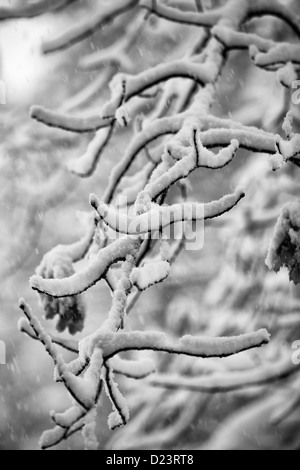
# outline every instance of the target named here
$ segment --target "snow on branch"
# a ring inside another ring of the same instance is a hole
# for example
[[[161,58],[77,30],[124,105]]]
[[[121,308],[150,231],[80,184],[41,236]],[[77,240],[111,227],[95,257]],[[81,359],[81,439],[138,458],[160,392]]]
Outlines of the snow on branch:
[[[294,32],[300,38],[300,25],[298,17],[294,14],[293,10],[277,0],[247,0],[247,14],[246,19],[251,19],[257,17],[269,16],[273,16],[278,18],[285,22]]]
[[[158,65],[137,75],[119,74],[112,80],[111,85],[112,96],[110,101],[105,104],[100,113],[92,113],[88,116],[84,117],[74,116],[61,113],[47,109],[41,106],[33,106],[30,113],[32,118],[49,126],[80,133],[88,132],[112,125],[117,117],[117,112],[123,102],[127,102],[138,95],[160,83],[175,77],[180,77],[189,79],[201,85],[204,85],[213,81],[217,78],[218,70],[213,62],[205,64],[199,63],[193,57],[193,60],[183,59],[177,60],[167,63]]]
[[[200,133],[200,138],[203,146],[207,148],[212,148],[229,146],[232,140],[237,140],[239,144],[239,147],[254,152],[261,153],[274,154],[276,150],[277,137],[272,134],[269,134],[263,131],[258,131],[254,132],[251,128],[246,128],[242,129],[211,129]]]
[[[171,267],[169,261],[157,261],[155,262],[150,262],[146,263],[143,267],[134,269],[131,276],[131,282],[141,291],[147,290],[150,287],[162,282],[167,279],[170,273]]]
[[[224,9],[222,8],[208,12],[200,13],[196,13],[192,11],[184,11],[165,5],[161,2],[150,0],[140,0],[139,4],[141,8],[145,8],[151,13],[165,19],[183,24],[206,27],[211,27],[217,23],[221,20],[224,14]]]
[[[134,162],[139,153],[151,143],[158,138],[166,134],[172,134],[179,131],[184,121],[184,116],[175,116],[170,118],[166,118],[156,121],[146,129],[138,133],[132,140],[126,150],[123,157],[115,166],[111,172],[108,185],[103,198],[106,203],[110,203],[112,200],[118,185],[121,181]],[[161,159],[161,155],[159,155],[159,160]]]
[[[99,385],[96,385],[96,380],[100,373],[99,367],[102,368],[102,356],[97,350],[91,357],[90,364],[90,368],[85,379],[77,378],[68,370],[67,366],[62,357],[58,352],[49,335],[45,331],[38,320],[33,314],[31,308],[22,298],[19,303],[20,308],[23,312],[29,323],[30,327],[35,334],[37,339],[41,342],[52,359],[56,367],[59,380],[62,381],[70,394],[82,408],[89,411],[94,405],[96,395],[97,397],[97,392],[94,393],[94,389],[98,389]],[[98,374],[94,372],[96,368],[98,370]]]
[[[45,294],[54,298],[58,298],[74,296],[78,295],[87,290],[105,277],[106,274],[110,267],[121,260],[125,260],[127,255],[133,252],[136,248],[137,240],[133,238],[124,237],[116,241],[99,251],[98,255],[89,262],[87,267],[69,277],[57,279],[45,279],[38,275],[32,276],[30,280],[30,284],[32,288],[40,293]]]
[[[78,159],[74,159],[68,162],[68,169],[73,173],[78,176],[86,178],[92,175],[96,169],[98,163],[104,151],[109,143],[113,133],[115,122],[113,122],[109,127],[99,130],[94,138],[89,145],[84,155],[83,155]]]
[[[291,377],[299,372],[299,367],[292,364],[290,358],[285,358],[277,362],[263,364],[254,369],[244,371],[228,372],[219,372],[206,375],[202,377],[187,377],[176,375],[156,375],[148,379],[148,383],[155,387],[160,387],[172,390],[177,390],[181,389],[196,392],[216,394],[214,393],[226,393],[243,389],[247,389],[253,387],[262,387],[282,381],[289,377]]]
[[[266,52],[277,45],[275,41],[263,38],[256,34],[246,33],[234,30],[228,27],[219,25],[213,27],[211,31],[212,35],[225,45],[227,49],[247,49],[251,46],[255,46],[262,52]]]
[[[98,389],[95,398],[95,405],[89,410],[85,410],[77,403],[63,413],[50,412],[50,417],[56,426],[51,430],[44,432],[40,440],[40,445],[43,450],[49,449],[59,444],[63,441],[69,439],[74,434],[84,429],[87,423],[90,423],[91,416],[95,422],[94,412],[102,390],[102,379],[98,383]]]
[[[126,97],[126,82],[121,76],[119,80],[112,81],[111,88],[112,92],[111,99],[106,103],[102,109],[102,115],[98,112],[94,112],[87,116],[74,116],[59,112],[49,110],[41,106],[32,106],[30,113],[32,118],[51,127],[54,127],[72,132],[83,133],[97,130],[108,126],[112,126],[116,119],[115,114],[118,109],[123,103]]]
[[[50,413],[50,416],[54,423],[61,428],[65,430],[70,428],[74,426],[74,424],[82,419],[84,415],[83,411],[76,405],[75,405],[71,408],[69,408],[66,412],[62,413],[53,413],[55,412]]]
[[[30,18],[38,16],[50,11],[60,10],[58,9],[64,8],[78,1],[79,0],[51,0],[51,2],[48,0],[38,0],[37,2],[35,1],[24,2],[25,4],[20,3],[15,7],[0,7],[0,21],[4,20],[22,18]]]
[[[94,131],[104,127],[111,126],[114,121],[114,116],[106,116],[102,117],[97,113],[93,112],[86,116],[76,116],[55,111],[50,110],[38,105],[33,105],[30,111],[30,117],[48,126],[72,132],[83,133]]]
[[[53,344],[55,344],[72,353],[77,354],[79,353],[79,349],[78,342],[74,340],[70,340],[57,337],[49,334],[49,336]],[[18,327],[20,332],[25,334],[31,338],[39,342],[39,338],[36,333],[30,325],[29,321],[25,318],[21,318],[18,324]]]
[[[109,429],[113,430],[121,426],[126,425],[129,419],[129,410],[126,402],[123,396],[120,391],[118,386],[114,379],[114,375],[112,371],[109,366],[105,365],[103,379],[105,386],[106,393],[110,400],[112,404],[114,412],[109,416],[108,421]]]
[[[262,329],[255,333],[246,334],[236,337],[212,338],[203,337],[185,336],[178,340],[167,337],[164,333],[156,332],[143,332],[139,331],[126,333],[122,332],[117,333],[101,332],[96,333],[89,338],[84,339],[80,344],[80,354],[89,355],[96,348],[100,348],[103,354],[104,362],[123,352],[132,350],[143,351],[147,350],[172,354],[179,354],[201,358],[226,357],[251,349],[259,347],[269,343],[270,336],[266,330]]]
[[[286,87],[290,88],[295,80],[298,78],[296,70],[299,65],[299,45],[288,43],[277,43],[274,41],[260,37],[259,35],[235,31],[227,27],[218,25],[211,29],[212,35],[219,41],[229,50],[233,49],[238,50],[249,49],[250,55],[255,65],[268,71],[273,71],[278,70],[278,80]]]
[[[125,13],[136,6],[139,0],[114,0],[110,7],[106,7],[105,10],[102,5],[97,13],[96,11],[89,19],[85,20],[66,31],[59,36],[50,40],[44,41],[43,46],[43,52],[46,54],[56,52],[70,47],[78,43],[92,35],[96,31],[113,21],[117,17]]]
[[[251,54],[253,57],[256,66],[267,69],[273,68],[271,69],[273,70],[285,64],[291,63],[300,66],[300,46],[294,44],[286,43],[284,44],[275,45],[265,52],[261,52],[257,49],[256,51],[253,46],[251,49]]]
[[[104,49],[102,49],[80,59],[79,65],[84,70],[97,70],[103,67],[112,66],[122,70],[127,73],[134,71],[134,61],[129,56],[130,49],[135,43],[145,26],[145,18],[142,12],[140,12],[136,19],[129,22],[124,33],[123,39]]]
[[[61,369],[65,368],[61,357],[58,353],[56,348],[53,343],[51,338],[45,331],[42,327],[40,323],[34,315],[29,305],[25,301],[24,299],[20,299],[19,304],[20,309],[22,310],[27,320],[28,324],[26,327],[26,331],[32,331],[36,337],[44,346],[46,350],[50,356],[53,360],[55,365],[60,367]],[[25,327],[24,322],[21,326]]]
[[[233,139],[228,147],[215,154],[204,147],[201,142],[199,129],[196,127],[192,132],[190,147],[179,146],[177,141],[174,146],[171,140],[166,146],[166,150],[170,155],[175,156],[181,155],[181,158],[170,168],[155,180],[150,182],[139,195],[137,199],[137,205],[142,203],[143,200],[148,197],[151,200],[155,200],[165,191],[177,182],[189,176],[192,172],[198,168],[220,169],[226,166],[232,161],[239,146],[239,142]]]
[[[231,0],[224,4],[224,6],[211,11],[198,13],[182,11],[165,5],[159,1],[147,0],[140,0],[140,6],[146,9],[153,14],[165,19],[183,24],[205,27],[212,27],[225,18],[229,18],[234,25],[240,25],[254,18],[268,15],[277,17],[281,19],[289,25],[299,38],[300,36],[300,27],[299,22],[288,8],[275,0],[249,0],[243,1],[235,0]]]
[[[134,137],[127,148],[123,157],[116,165],[112,171],[107,189],[104,198],[105,202],[111,202],[114,193],[116,188],[125,174],[132,165],[140,152],[160,137],[170,135],[175,135],[179,133],[183,127],[187,127],[189,133],[192,135],[193,126],[197,125],[202,131],[210,129],[224,128],[241,128],[242,126],[229,120],[217,118],[211,115],[205,115],[200,106],[197,108],[198,99],[196,99],[192,109],[186,112],[152,121]],[[258,129],[249,128],[249,132],[259,133]],[[154,159],[154,163],[159,163],[161,159],[161,154],[158,160]],[[273,151],[275,144],[273,140]],[[274,137],[269,135],[270,138]]]
[[[212,219],[220,216],[234,208],[245,196],[244,192],[240,187],[235,192],[220,199],[206,204],[196,203],[188,203],[176,204],[171,206],[163,207],[153,203],[149,211],[135,217],[131,217],[116,211],[113,207],[107,205],[99,200],[96,195],[90,195],[90,202],[97,212],[102,220],[114,231],[132,236],[138,236],[152,232],[161,231],[169,226],[179,222],[188,222]]]
[[[47,450],[53,447],[58,445],[65,440],[67,440],[75,434],[83,429],[84,423],[79,423],[81,424],[75,425],[70,429],[65,429],[59,426],[56,427],[52,430],[44,432],[39,442],[39,444],[42,450]]]

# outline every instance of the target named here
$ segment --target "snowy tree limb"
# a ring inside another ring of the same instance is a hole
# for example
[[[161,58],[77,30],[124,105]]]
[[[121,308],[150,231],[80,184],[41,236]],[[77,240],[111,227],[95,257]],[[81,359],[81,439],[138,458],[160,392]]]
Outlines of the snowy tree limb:
[[[16,7],[0,7],[0,21],[11,19],[22,18],[30,18],[34,17],[39,16],[47,12],[52,11],[58,10],[66,7],[78,1],[79,0],[51,0],[51,3],[47,0],[40,0],[37,2],[26,2],[29,4],[20,4]]]
[[[290,10],[275,0],[256,0],[244,1],[232,0],[223,6],[212,11],[200,13],[188,12],[181,11],[164,5],[159,2],[151,0],[140,0],[140,6],[146,9],[153,14],[165,19],[176,22],[189,25],[207,27],[212,27],[221,20],[226,17],[231,19],[235,24],[242,24],[253,18],[270,15],[280,18],[288,24],[296,34],[300,38],[300,28],[299,23]]]
[[[138,240],[126,237],[116,241],[100,251],[96,258],[91,260],[86,268],[70,277],[63,279],[44,279],[39,276],[33,276],[30,281],[31,287],[41,293],[49,295],[55,298],[67,297],[80,294],[88,289],[104,278],[109,268],[117,262],[126,259],[127,255],[136,249],[137,241]]]
[[[160,231],[175,223],[182,222],[212,219],[220,216],[229,211],[234,207],[246,196],[242,189],[238,188],[234,194],[225,196],[220,200],[205,204],[193,203],[188,203],[178,204],[167,207],[161,207],[154,204],[149,211],[139,216],[133,217],[129,217],[117,212],[112,208],[101,202],[95,195],[91,195],[90,202],[105,223],[113,230],[120,233],[125,233],[132,236],[139,236],[151,232]]]
[[[79,349],[78,342],[74,340],[69,340],[60,338],[56,336],[50,335],[49,335],[53,344],[55,344],[70,352],[77,354],[79,353]],[[21,318],[18,324],[19,330],[21,332],[25,334],[31,338],[39,342],[39,338],[31,327],[29,323],[25,318]]]
[[[111,23],[115,18],[133,8],[138,2],[138,0],[115,0],[111,7],[103,10],[102,8],[92,16],[92,18],[88,19],[77,25],[72,27],[71,29],[63,33],[59,36],[53,39],[43,42],[43,52],[46,54],[63,50],[87,38],[95,32],[107,24]]]
[[[261,387],[280,382],[298,373],[300,368],[291,364],[290,358],[285,358],[279,362],[264,364],[252,370],[233,372],[224,372],[212,374],[202,377],[181,377],[177,375],[156,375],[148,380],[150,385],[164,388],[172,390],[182,389],[196,392],[216,394],[217,393],[225,393],[253,387]]]
[[[167,337],[164,333],[151,332],[109,333],[99,332],[84,340],[80,345],[81,351],[89,355],[92,350],[96,347],[101,349],[105,362],[116,355],[126,351],[135,350],[141,351],[148,350],[173,354],[181,354],[190,356],[206,358],[213,357],[226,357],[247,350],[261,346],[269,342],[270,336],[266,330],[261,330],[256,333],[248,334],[230,338],[207,338],[188,336],[183,337],[179,340],[175,340]]]

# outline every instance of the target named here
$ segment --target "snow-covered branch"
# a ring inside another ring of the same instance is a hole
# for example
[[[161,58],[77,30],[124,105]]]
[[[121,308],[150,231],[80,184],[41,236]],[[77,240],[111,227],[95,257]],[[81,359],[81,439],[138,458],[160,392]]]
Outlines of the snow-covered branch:
[[[115,0],[109,8],[101,6],[98,12],[97,12],[88,19],[83,21],[75,26],[64,32],[59,36],[50,40],[44,41],[43,46],[43,52],[47,54],[59,51],[70,47],[89,37],[96,31],[108,24],[112,22],[115,18],[133,8],[138,4],[138,0]]]
[[[100,348],[102,352],[104,360],[106,361],[123,352],[134,350],[143,351],[148,350],[173,354],[181,354],[191,356],[204,358],[219,357],[226,357],[254,348],[260,347],[269,343],[270,337],[267,331],[263,329],[257,332],[236,337],[214,338],[196,337],[188,335],[176,340],[167,337],[164,333],[156,332],[133,332],[125,333],[121,332],[117,333],[99,332],[84,340],[80,345],[80,353],[88,355],[96,348]]]
[[[228,1],[224,6],[211,11],[198,13],[182,11],[165,5],[159,1],[147,0],[140,0],[140,6],[146,9],[153,14],[165,19],[183,24],[204,27],[212,27],[225,18],[230,18],[232,23],[236,25],[242,24],[255,17],[260,17],[268,15],[278,17],[288,24],[296,34],[300,38],[300,26],[298,21],[290,10],[276,0],[244,0],[246,1],[232,0]]]
[[[58,128],[74,132],[87,132],[110,126],[117,117],[117,112],[123,102],[127,102],[134,97],[155,86],[172,78],[179,77],[192,80],[198,84],[203,85],[215,81],[218,75],[218,69],[213,62],[207,64],[199,63],[195,60],[180,59],[164,64],[159,65],[137,75],[118,74],[111,83],[112,94],[112,98],[104,107],[100,113],[93,113],[89,116],[83,117],[69,115],[46,109],[40,106],[33,106],[31,110],[31,117],[36,120],[49,126]]]
[[[59,336],[54,336],[49,334],[49,336],[53,344],[55,344],[72,353],[77,354],[79,353],[79,349],[78,342],[74,340],[70,340],[57,337]],[[18,324],[19,330],[20,332],[25,334],[31,338],[39,342],[39,338],[37,334],[30,325],[29,321],[25,318],[21,318]]]
[[[107,272],[111,266],[118,262],[126,259],[126,256],[135,251],[137,244],[137,239],[125,237],[116,241],[107,247],[103,248],[95,258],[89,261],[88,266],[81,271],[63,279],[45,279],[38,275],[32,277],[30,281],[31,287],[35,290],[43,294],[46,294],[54,298],[58,298],[75,296],[87,290],[105,277]]]
[[[218,200],[206,204],[194,203],[188,203],[176,204],[172,206],[160,206],[156,204],[152,204],[149,211],[135,217],[130,217],[118,212],[113,208],[108,206],[99,200],[96,195],[91,195],[90,200],[91,205],[95,208],[103,221],[114,231],[132,236],[139,236],[147,233],[161,231],[171,225],[181,222],[188,222],[212,219],[220,216],[229,211],[239,203],[245,196],[243,189],[238,188],[235,193],[224,197]]]
[[[105,365],[104,370],[104,374],[103,379],[105,386],[106,392],[111,401],[113,408],[113,413],[109,417],[108,422],[109,428],[113,430],[121,426],[126,425],[129,419],[129,410],[126,402],[119,389],[117,384],[114,380],[113,372],[108,365]]]
[[[50,11],[60,10],[58,9],[64,8],[78,1],[79,0],[51,0],[51,3],[47,0],[39,0],[35,2],[30,1],[25,3],[28,3],[24,5],[19,2],[19,5],[14,7],[0,7],[0,21],[3,20],[13,19],[20,18],[30,18],[38,16]]]
[[[109,143],[112,136],[115,124],[115,120],[110,126],[99,130],[96,134],[95,138],[91,142],[88,147],[84,155],[83,154],[80,158],[74,159],[68,163],[68,167],[71,172],[78,176],[86,178],[92,175],[96,169],[98,163],[102,155],[106,148]]]
[[[175,375],[156,375],[148,379],[150,385],[164,388],[172,390],[176,390],[181,389],[196,392],[216,394],[214,393],[226,393],[243,389],[247,389],[253,387],[261,387],[280,382],[299,373],[299,367],[292,364],[290,358],[285,358],[278,362],[264,364],[256,368],[245,371],[229,372],[220,372],[201,377],[186,377]]]

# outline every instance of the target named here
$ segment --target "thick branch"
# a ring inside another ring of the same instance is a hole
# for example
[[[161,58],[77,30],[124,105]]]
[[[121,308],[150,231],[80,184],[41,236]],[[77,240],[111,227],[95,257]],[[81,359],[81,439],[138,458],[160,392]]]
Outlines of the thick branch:
[[[140,351],[149,350],[160,352],[205,358],[216,357],[225,357],[233,355],[246,350],[263,346],[269,342],[270,336],[266,330],[257,331],[259,332],[228,338],[212,338],[185,336],[177,341],[173,338],[168,338],[165,334],[157,332],[134,332],[126,333],[120,332],[116,334],[110,333],[96,333],[83,341],[81,346],[82,350],[88,353],[96,347],[102,350],[105,362],[121,352],[136,350]]]
[[[57,298],[72,296],[77,295],[87,290],[98,282],[104,278],[109,268],[118,261],[125,260],[127,255],[136,249],[137,240],[125,237],[116,241],[107,247],[102,249],[97,256],[90,261],[88,266],[72,276],[64,279],[44,279],[39,276],[32,276],[30,280],[30,284],[33,289],[41,293]]]

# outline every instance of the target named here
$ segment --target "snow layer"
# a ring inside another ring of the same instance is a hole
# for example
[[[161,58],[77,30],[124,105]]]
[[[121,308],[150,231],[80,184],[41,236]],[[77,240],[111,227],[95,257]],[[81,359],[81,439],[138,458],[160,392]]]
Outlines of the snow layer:
[[[134,269],[131,276],[131,282],[141,291],[147,290],[148,288],[165,280],[169,276],[171,268],[170,263],[166,261],[158,261],[156,262],[152,262],[146,263],[143,267]]]

